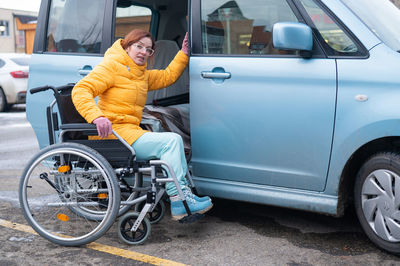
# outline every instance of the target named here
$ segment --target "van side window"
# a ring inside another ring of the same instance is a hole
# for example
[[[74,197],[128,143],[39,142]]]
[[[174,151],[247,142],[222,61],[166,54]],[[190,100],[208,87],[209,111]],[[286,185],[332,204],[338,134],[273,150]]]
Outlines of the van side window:
[[[102,38],[103,21],[105,6],[105,0],[53,0],[51,3],[47,34],[47,44],[46,51],[51,52],[85,53],[100,53],[100,49]]]
[[[123,1],[119,0],[117,4],[116,12],[114,38],[115,40],[123,37],[133,29],[142,29],[150,32],[150,25],[152,17],[152,12],[150,8],[134,5],[126,5],[127,1]]]
[[[236,54],[240,55],[247,54],[258,54],[262,55],[269,54],[294,54],[294,51],[280,51],[272,47],[272,27],[277,22],[299,22],[287,2],[283,0],[246,0],[226,1],[202,0],[201,5],[202,33],[202,41],[203,53],[208,54]]]
[[[310,17],[316,28],[322,37],[326,44],[338,54],[358,53],[358,49],[356,45],[352,40],[336,22],[332,20],[332,18],[313,0],[301,0],[301,2]]]

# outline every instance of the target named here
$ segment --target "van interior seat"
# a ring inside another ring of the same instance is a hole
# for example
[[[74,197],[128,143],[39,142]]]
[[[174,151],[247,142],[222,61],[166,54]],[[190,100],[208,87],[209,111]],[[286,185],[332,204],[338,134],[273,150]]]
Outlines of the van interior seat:
[[[190,136],[189,107],[188,95],[189,93],[189,77],[188,68],[186,68],[183,74],[175,83],[168,87],[160,90],[153,91],[149,91],[147,98],[146,105],[143,111],[141,126],[145,129],[155,132],[174,132],[182,136],[184,144],[185,152],[187,160],[190,160],[191,151]],[[167,40],[160,40],[155,42],[155,52],[148,64],[148,69],[165,69],[174,58],[180,49],[179,48],[175,41]],[[165,104],[160,105],[161,102]]]
[[[179,48],[175,41],[167,40],[159,40],[155,42],[155,50],[154,54],[149,61],[148,66],[149,69],[165,69],[174,58],[180,49]],[[187,67],[182,75],[175,83],[168,87],[160,90],[153,91],[149,91],[148,94],[146,104],[151,104],[155,102],[153,101],[173,96],[184,94],[189,92],[189,75]]]

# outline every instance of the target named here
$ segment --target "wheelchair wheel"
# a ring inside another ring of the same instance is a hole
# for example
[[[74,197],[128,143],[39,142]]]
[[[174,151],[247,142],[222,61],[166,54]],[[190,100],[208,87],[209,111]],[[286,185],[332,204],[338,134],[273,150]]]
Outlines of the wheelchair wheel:
[[[86,244],[95,240],[103,235],[112,225],[118,213],[120,202],[120,189],[114,171],[106,160],[94,150],[84,145],[72,143],[62,143],[49,146],[41,151],[30,161],[24,171],[20,181],[19,192],[20,204],[25,217],[34,230],[43,237],[56,244],[67,246],[77,246]]]
[[[151,226],[150,222],[147,217],[144,217],[138,228],[136,232],[130,230],[139,216],[139,213],[135,212],[129,212],[119,218],[118,227],[118,235],[121,240],[125,243],[132,245],[138,245],[144,243],[147,239],[150,234],[151,230]]]
[[[160,200],[155,207],[153,211],[146,214],[146,216],[149,220],[151,224],[155,224],[162,220],[165,214],[166,208],[165,204],[163,200]],[[135,210],[136,212],[140,212],[144,206],[146,202],[144,201],[135,205]]]

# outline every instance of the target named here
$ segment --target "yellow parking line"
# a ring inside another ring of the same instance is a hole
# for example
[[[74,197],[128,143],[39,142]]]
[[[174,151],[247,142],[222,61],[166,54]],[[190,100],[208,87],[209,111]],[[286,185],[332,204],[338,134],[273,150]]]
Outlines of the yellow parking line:
[[[155,265],[168,265],[172,266],[185,265],[180,263],[155,257],[128,250],[118,248],[111,246],[101,244],[94,242],[91,243],[86,246],[91,249],[107,253],[134,260],[143,262]]]
[[[1,226],[17,230],[36,235],[39,235],[29,226],[20,224],[11,222],[6,220],[0,219],[0,224]]]
[[[86,245],[87,248],[98,251],[118,256],[125,258],[143,262],[150,264],[157,265],[168,265],[173,266],[186,265],[180,263],[151,256],[144,254],[115,247],[101,244],[94,242],[91,243]],[[38,235],[30,226],[11,222],[6,220],[0,219],[0,226],[36,235]]]

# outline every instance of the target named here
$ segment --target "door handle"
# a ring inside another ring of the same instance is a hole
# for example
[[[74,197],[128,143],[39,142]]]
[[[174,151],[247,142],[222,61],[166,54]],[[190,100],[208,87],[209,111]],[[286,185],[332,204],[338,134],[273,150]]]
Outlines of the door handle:
[[[78,71],[79,74],[83,76],[85,76],[90,73],[91,70],[84,70],[82,69]]]
[[[78,68],[78,73],[83,76],[85,76],[91,72],[92,68],[93,67],[89,65],[85,65],[83,68],[79,69]]]
[[[231,73],[227,72],[217,72],[203,71],[202,70],[201,75],[203,78],[220,79],[229,79],[231,77]]]

